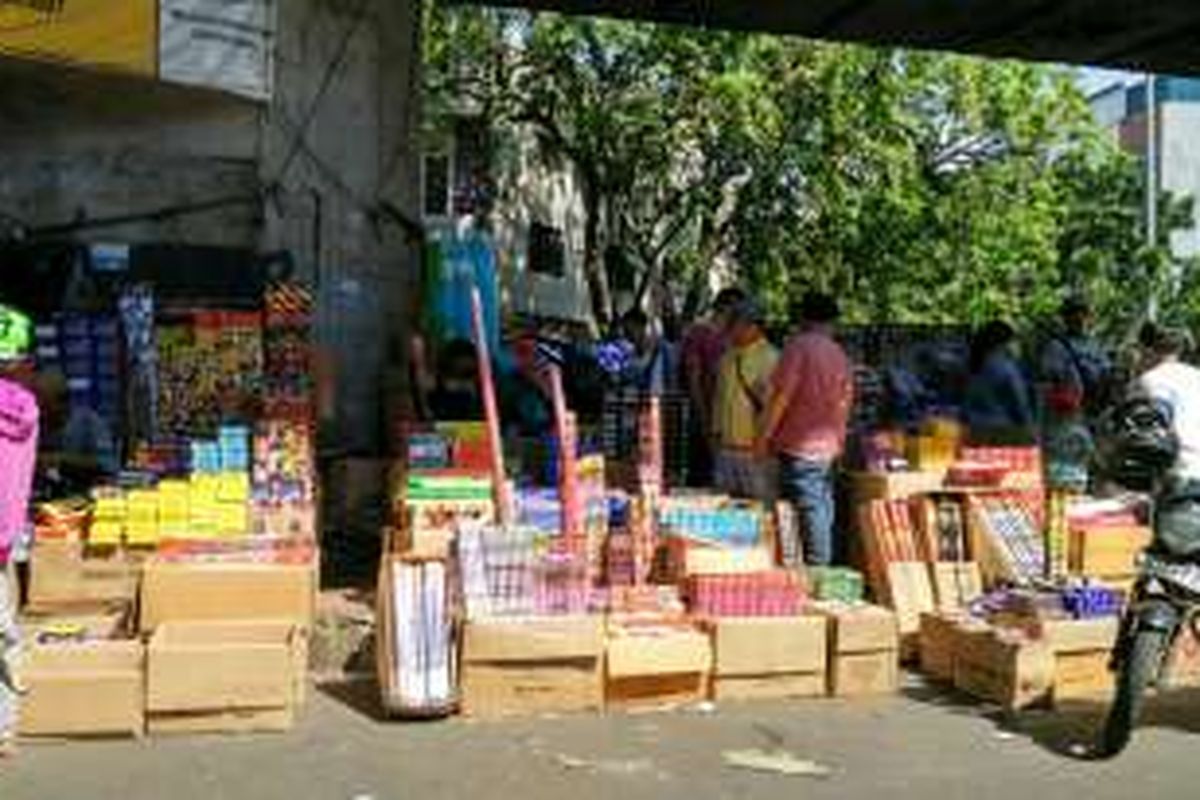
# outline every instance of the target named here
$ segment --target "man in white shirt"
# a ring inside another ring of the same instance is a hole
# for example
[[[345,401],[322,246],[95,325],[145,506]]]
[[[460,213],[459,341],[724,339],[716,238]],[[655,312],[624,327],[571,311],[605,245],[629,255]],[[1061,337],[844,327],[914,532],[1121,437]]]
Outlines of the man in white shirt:
[[[1190,348],[1189,338],[1186,332],[1147,325],[1141,332],[1139,339],[1145,361],[1145,370],[1137,382],[1137,390],[1170,407],[1173,415],[1173,426],[1180,443],[1180,453],[1172,474],[1178,479],[1200,481],[1200,370],[1184,362],[1182,357]]]

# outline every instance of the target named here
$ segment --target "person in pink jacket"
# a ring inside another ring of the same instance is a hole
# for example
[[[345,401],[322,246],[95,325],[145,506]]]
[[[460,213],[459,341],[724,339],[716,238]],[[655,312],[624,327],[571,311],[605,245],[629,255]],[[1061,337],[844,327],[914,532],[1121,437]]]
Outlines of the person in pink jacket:
[[[34,395],[17,383],[0,378],[0,506],[0,757],[12,754],[15,735],[18,693],[11,666],[20,638],[16,623],[18,592],[9,562],[12,549],[26,524],[38,443],[38,406]]]

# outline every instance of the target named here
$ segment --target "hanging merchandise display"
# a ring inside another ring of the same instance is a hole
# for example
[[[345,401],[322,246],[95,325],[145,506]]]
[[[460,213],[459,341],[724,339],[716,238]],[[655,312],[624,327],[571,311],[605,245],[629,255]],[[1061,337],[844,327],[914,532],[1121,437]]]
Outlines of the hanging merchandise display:
[[[424,330],[436,340],[443,342],[456,340],[474,341],[472,317],[472,291],[477,288],[480,294],[488,346],[491,352],[498,353],[500,348],[500,292],[494,247],[489,237],[479,231],[449,232],[427,246],[425,270],[427,326]]]
[[[161,432],[168,435],[211,434],[223,420],[251,418],[261,389],[263,368],[261,315],[251,312],[194,311],[183,315],[172,322],[160,326],[156,334],[159,369],[159,410]]]
[[[154,338],[155,303],[152,286],[147,285],[129,287],[119,299],[118,306],[125,346],[127,434],[131,441],[148,442],[157,438],[158,385],[158,355]]]

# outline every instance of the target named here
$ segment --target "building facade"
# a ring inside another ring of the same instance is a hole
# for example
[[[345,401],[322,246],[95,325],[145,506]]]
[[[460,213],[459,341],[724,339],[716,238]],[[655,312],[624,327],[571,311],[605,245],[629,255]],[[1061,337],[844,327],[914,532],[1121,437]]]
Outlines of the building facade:
[[[1160,188],[1178,198],[1190,197],[1200,200],[1200,79],[1160,77],[1155,80],[1157,143],[1156,171]],[[1129,152],[1144,158],[1147,152],[1147,84],[1145,80],[1132,81],[1118,80],[1090,96],[1091,106],[1098,121],[1110,131],[1121,146]],[[1200,255],[1200,204],[1196,204],[1193,228],[1172,232],[1171,247],[1176,257],[1185,258]]]
[[[411,230],[419,221],[419,148],[412,143],[419,112],[419,4],[417,0],[242,0],[91,0],[87,17],[54,16],[76,4],[0,4],[0,30],[48,32],[23,38],[0,34],[0,220],[0,236],[92,243],[200,245],[288,253],[299,277],[312,286],[318,298],[318,331],[334,375],[333,433],[349,450],[372,451],[380,441],[379,383],[391,341],[402,338],[403,310],[418,249]],[[220,14],[233,14],[222,30],[203,30]]]

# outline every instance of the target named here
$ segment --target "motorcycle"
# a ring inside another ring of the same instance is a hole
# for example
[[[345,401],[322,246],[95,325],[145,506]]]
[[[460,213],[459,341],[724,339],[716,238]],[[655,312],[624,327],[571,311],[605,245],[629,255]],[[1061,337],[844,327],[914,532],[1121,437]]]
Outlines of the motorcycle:
[[[1139,570],[1120,628],[1110,667],[1116,675],[1115,695],[1098,744],[1098,755],[1103,758],[1115,757],[1127,747],[1143,710],[1146,695],[1152,687],[1169,688],[1168,657],[1180,635],[1189,630],[1200,633],[1200,485],[1180,482],[1167,476],[1178,458],[1179,444],[1172,428],[1170,409],[1143,398],[1127,402],[1115,412],[1107,440],[1106,473],[1124,488],[1149,494],[1152,499],[1152,542],[1140,559]]]

